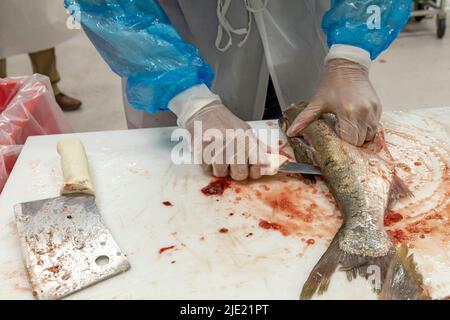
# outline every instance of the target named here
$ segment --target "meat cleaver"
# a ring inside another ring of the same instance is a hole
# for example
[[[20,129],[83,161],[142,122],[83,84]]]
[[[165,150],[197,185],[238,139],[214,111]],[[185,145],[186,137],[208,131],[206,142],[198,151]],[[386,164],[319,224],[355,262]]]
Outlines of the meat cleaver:
[[[126,271],[131,267],[128,260],[118,246],[104,223],[95,203],[95,194],[91,181],[86,154],[81,141],[75,138],[67,138],[59,141],[57,149],[61,157],[62,170],[65,182],[59,197],[17,204],[14,208],[16,223],[33,295],[36,299],[49,300],[60,299],[82,289]]]

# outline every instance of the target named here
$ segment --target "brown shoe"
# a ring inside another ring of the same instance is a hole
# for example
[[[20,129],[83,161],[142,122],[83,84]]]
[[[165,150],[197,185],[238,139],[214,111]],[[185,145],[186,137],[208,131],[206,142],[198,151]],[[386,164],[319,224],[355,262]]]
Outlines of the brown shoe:
[[[80,100],[73,98],[68,96],[63,93],[60,93],[55,96],[56,101],[60,107],[63,111],[73,111],[79,109],[82,103]]]

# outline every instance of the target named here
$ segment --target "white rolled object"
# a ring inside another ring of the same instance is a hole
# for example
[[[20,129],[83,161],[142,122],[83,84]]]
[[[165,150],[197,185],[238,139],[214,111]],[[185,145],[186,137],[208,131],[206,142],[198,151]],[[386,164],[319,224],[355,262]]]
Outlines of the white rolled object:
[[[89,171],[88,162],[84,146],[78,138],[64,138],[57,143],[57,150],[61,158],[61,163],[64,179],[64,184],[61,190],[61,195],[82,194],[95,196],[95,192]]]

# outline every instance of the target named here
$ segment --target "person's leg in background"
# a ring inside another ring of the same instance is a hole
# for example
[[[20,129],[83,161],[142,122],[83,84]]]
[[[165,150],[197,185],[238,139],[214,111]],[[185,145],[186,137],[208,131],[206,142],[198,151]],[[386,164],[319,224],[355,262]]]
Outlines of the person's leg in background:
[[[6,65],[6,59],[0,59],[0,78],[6,78],[7,74]]]
[[[62,110],[66,111],[70,111],[78,109],[81,105],[81,101],[74,98],[68,96],[61,92],[57,84],[60,80],[60,76],[57,69],[56,62],[55,48],[51,48],[49,49],[29,54],[33,69],[33,72],[45,75],[49,77],[52,85],[56,100]]]

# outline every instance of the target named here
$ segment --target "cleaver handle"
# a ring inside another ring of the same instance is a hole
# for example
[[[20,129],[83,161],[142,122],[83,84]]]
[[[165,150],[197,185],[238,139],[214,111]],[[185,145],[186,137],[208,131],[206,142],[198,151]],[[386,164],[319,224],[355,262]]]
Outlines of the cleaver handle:
[[[95,192],[89,170],[88,162],[84,146],[78,138],[68,137],[59,141],[57,145],[57,152],[59,153],[61,160],[61,165],[64,178],[64,184],[61,190],[61,195],[86,195],[95,196]]]

